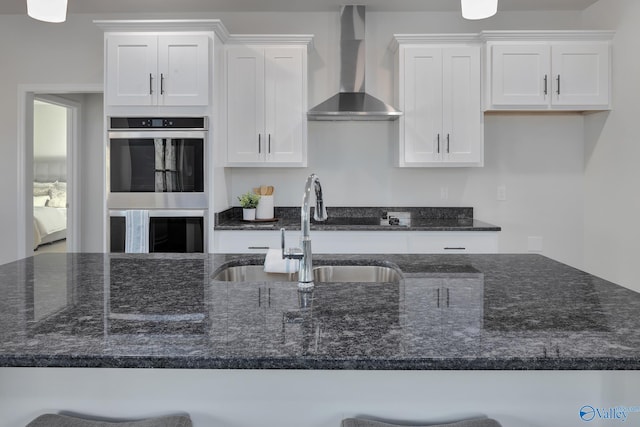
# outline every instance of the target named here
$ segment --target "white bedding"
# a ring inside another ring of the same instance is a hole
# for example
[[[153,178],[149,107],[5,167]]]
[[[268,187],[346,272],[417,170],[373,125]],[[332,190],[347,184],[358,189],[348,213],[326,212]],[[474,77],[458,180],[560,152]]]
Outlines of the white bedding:
[[[67,218],[66,201],[67,190],[66,175],[66,158],[34,158],[34,172],[33,193],[34,201],[33,206],[34,250],[40,245],[66,239]]]
[[[51,237],[55,236],[54,240],[58,240],[62,238],[66,237],[64,232],[67,226],[67,212],[66,208],[45,207],[34,207],[34,247],[36,247],[42,243],[47,243],[53,241]]]

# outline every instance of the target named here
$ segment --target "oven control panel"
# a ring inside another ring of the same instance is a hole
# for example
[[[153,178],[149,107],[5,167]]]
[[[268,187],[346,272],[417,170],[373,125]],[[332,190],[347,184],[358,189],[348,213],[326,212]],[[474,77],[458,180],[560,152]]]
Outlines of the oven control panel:
[[[162,128],[185,129],[206,129],[206,117],[173,117],[169,118],[157,117],[110,117],[110,129],[114,130],[123,129],[158,129]]]

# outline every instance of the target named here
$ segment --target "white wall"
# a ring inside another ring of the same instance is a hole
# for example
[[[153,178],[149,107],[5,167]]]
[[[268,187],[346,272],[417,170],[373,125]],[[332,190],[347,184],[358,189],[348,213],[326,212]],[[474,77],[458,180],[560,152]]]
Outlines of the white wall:
[[[67,108],[50,103],[34,102],[34,133],[33,138],[35,158],[65,158],[67,150]]]
[[[227,191],[232,205],[237,205],[236,196],[260,184],[274,185],[276,206],[299,206],[306,175],[314,171],[320,176],[327,204],[331,206],[473,206],[479,219],[502,226],[499,249],[503,252],[528,252],[527,237],[543,237],[543,254],[580,268],[583,260],[583,117],[575,114],[549,115],[486,115],[485,122],[485,168],[401,169],[391,165],[397,139],[390,122],[309,122],[309,167],[301,169],[263,169],[235,168],[231,170]],[[378,13],[367,11],[367,91],[390,103],[394,92],[393,71],[393,54],[388,47],[394,33],[432,33],[473,32],[492,29],[579,29],[580,15],[576,13],[502,13],[484,22],[465,21],[456,13]],[[337,92],[339,66],[337,62],[338,14],[321,14],[321,19],[310,20],[302,14],[293,19],[273,17],[280,32],[305,32],[315,34],[314,49],[309,55],[310,83],[310,107]],[[232,16],[221,18],[232,32],[270,32],[266,24]],[[496,201],[497,185],[506,185],[508,200],[503,202]],[[448,188],[448,199],[441,199],[442,187]]]
[[[640,36],[640,3],[636,0],[600,0],[584,13],[585,25],[597,28],[616,28],[613,51],[613,91],[614,109],[609,113],[586,116],[585,180],[585,265],[590,272],[640,292],[640,283],[636,264],[640,255],[638,244],[640,240],[640,223],[637,218],[640,207],[640,200],[638,186],[640,182],[640,170],[637,163],[640,158],[640,145],[638,141],[638,122],[640,86],[640,57],[637,53]]]
[[[104,179],[104,165],[103,150],[104,142],[103,125],[104,111],[102,94],[84,94],[81,101],[82,115],[82,124],[79,151],[80,160],[79,171],[82,178],[80,183],[80,196],[83,201],[81,208],[80,238],[79,242],[81,252],[102,252],[104,236],[103,221],[105,215],[102,201],[105,186]]]
[[[61,26],[41,23],[24,16],[0,16],[0,53],[2,57],[2,76],[0,83],[0,131],[0,193],[6,201],[0,211],[0,235],[4,236],[0,248],[0,264],[17,258],[17,211],[18,190],[16,184],[18,180],[18,147],[17,143],[18,129],[18,84],[102,84],[102,33],[91,21],[91,17],[81,16],[70,16],[67,23]]]
[[[478,218],[502,226],[501,249],[507,252],[525,252],[527,236],[544,237],[544,254],[582,268],[583,235],[582,228],[584,187],[581,182],[584,132],[582,115],[495,115],[486,117],[486,167],[479,169],[398,169],[391,165],[394,136],[390,123],[309,123],[309,167],[304,169],[227,169],[227,203],[234,204],[236,195],[260,183],[275,184],[277,205],[298,205],[305,176],[313,171],[322,177],[329,205],[435,205],[474,206]],[[102,32],[92,23],[92,19],[164,17],[131,15],[71,15],[63,25],[42,24],[23,16],[0,16],[0,52],[12,61],[4,61],[0,90],[9,95],[0,99],[0,175],[0,191],[9,200],[18,200],[14,183],[16,175],[17,101],[15,96],[17,84],[100,84],[102,80]],[[387,48],[393,33],[475,32],[485,29],[577,29],[582,25],[582,14],[577,12],[504,12],[489,20],[477,22],[463,21],[457,13],[382,13],[369,10],[367,20],[367,89],[388,102],[393,99],[392,54]],[[212,13],[174,17],[221,18],[231,33],[315,33],[314,48],[309,57],[310,107],[321,102],[338,88],[338,14],[331,13]],[[15,259],[16,211],[9,202],[0,212],[0,234],[7,237],[0,247],[0,263]],[[508,201],[498,202],[495,196],[498,184],[507,185]],[[89,192],[88,204],[98,206],[97,192]],[[440,199],[442,186],[448,187],[449,199]],[[91,239],[86,248],[102,247]]]

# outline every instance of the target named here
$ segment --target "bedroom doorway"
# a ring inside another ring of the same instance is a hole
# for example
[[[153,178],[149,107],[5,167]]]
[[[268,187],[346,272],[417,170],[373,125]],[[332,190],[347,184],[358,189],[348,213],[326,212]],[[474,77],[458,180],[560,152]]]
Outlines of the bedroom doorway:
[[[67,221],[66,252],[101,252],[104,245],[104,129],[103,88],[102,84],[19,84],[18,89],[18,179],[17,230],[17,259],[34,255],[34,220],[33,214],[34,204],[33,188],[34,178],[34,101],[38,99],[70,108],[71,113],[67,120],[68,124],[66,167],[67,183],[66,187]]]
[[[74,217],[68,208],[73,202],[73,192],[67,191],[73,188],[75,183],[70,180],[73,174],[66,171],[74,169],[68,154],[73,151],[76,144],[79,108],[78,103],[60,96],[49,94],[34,95],[33,104],[33,210],[34,237],[33,248],[35,254],[58,252],[65,252],[74,247],[73,225]]]

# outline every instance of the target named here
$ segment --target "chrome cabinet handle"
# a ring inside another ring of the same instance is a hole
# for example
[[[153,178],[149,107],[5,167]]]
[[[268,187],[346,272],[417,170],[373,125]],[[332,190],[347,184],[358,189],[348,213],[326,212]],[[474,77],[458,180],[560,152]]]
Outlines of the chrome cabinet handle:
[[[152,84],[153,78],[151,73],[149,73],[149,95],[152,95],[153,93],[153,82]]]
[[[545,96],[548,95],[548,75],[545,74],[544,79],[544,94]]]
[[[440,135],[438,132],[437,137],[437,153],[440,153]]]
[[[557,77],[557,94],[560,95],[561,91],[561,78],[559,74]]]
[[[164,76],[162,72],[161,74],[160,91],[161,95],[165,94],[164,93]]]
[[[447,134],[447,153],[450,153],[450,134]]]
[[[271,136],[272,135],[268,134],[268,152],[270,155],[271,151]]]
[[[258,153],[261,154],[261,135],[259,132],[258,137]]]

